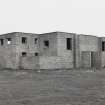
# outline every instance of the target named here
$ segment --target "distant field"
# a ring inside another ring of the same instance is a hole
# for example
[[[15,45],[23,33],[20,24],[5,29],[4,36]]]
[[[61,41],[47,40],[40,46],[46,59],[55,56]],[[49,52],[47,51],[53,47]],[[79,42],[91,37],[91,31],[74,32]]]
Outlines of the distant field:
[[[5,71],[0,71],[0,105],[105,105],[105,72],[104,70],[100,71],[96,71],[94,72],[90,70],[86,71],[86,70],[77,71],[75,70],[71,70],[47,71],[47,70],[39,72],[35,71],[27,71],[19,70],[21,71],[3,70]]]

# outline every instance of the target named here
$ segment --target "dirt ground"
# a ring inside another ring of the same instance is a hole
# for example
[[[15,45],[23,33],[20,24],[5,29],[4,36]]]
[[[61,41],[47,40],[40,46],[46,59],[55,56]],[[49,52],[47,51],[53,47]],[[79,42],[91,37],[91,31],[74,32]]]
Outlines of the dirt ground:
[[[55,70],[33,71],[25,71],[21,70],[16,71],[10,70],[4,70],[0,71],[0,105],[105,105],[105,71],[103,70],[99,71],[85,70]]]

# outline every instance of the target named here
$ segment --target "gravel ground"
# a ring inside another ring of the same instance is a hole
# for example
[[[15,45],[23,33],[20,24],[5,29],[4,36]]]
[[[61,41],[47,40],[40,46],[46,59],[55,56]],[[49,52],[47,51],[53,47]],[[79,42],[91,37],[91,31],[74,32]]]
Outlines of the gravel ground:
[[[103,70],[99,71],[85,70],[55,70],[33,71],[25,71],[21,70],[16,71],[10,70],[4,70],[0,71],[0,105],[105,105],[105,71]]]

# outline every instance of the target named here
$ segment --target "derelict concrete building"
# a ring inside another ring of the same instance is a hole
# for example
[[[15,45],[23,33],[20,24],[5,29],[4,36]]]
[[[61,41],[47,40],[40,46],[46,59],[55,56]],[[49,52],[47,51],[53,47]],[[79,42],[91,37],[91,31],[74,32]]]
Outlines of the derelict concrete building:
[[[81,35],[83,34],[78,35],[74,33],[56,32],[41,34],[22,33],[20,32],[12,32],[14,33],[3,34],[5,35],[0,35],[0,68],[22,69],[60,69],[79,68],[100,68],[105,67],[105,38],[103,37],[99,37],[88,35]]]

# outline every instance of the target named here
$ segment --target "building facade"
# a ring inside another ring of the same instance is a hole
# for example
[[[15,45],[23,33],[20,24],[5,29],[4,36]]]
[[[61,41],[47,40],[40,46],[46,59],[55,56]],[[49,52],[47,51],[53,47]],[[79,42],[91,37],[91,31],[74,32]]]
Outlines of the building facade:
[[[56,32],[41,34],[22,33],[20,32],[12,32],[14,33],[3,34],[5,35],[0,35],[0,68],[22,69],[61,69],[80,68],[101,68],[105,67],[105,38],[103,37],[98,37],[90,35],[86,35],[71,33],[60,32]]]

